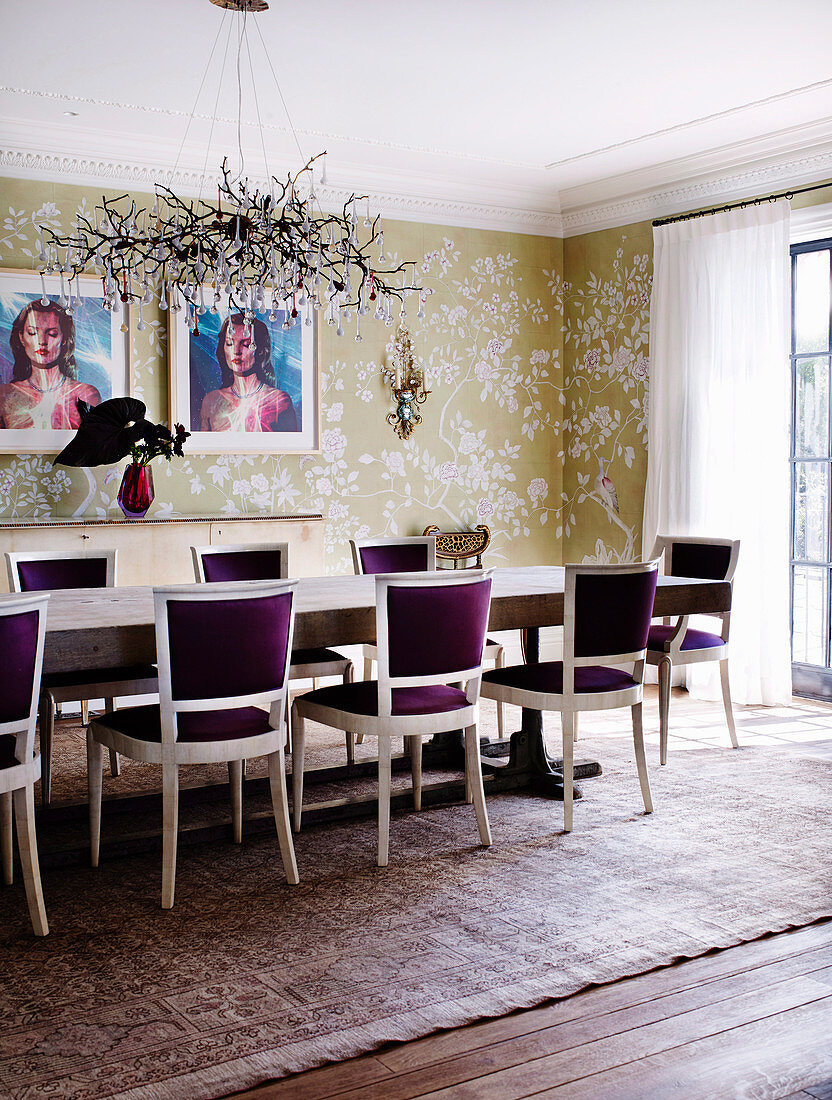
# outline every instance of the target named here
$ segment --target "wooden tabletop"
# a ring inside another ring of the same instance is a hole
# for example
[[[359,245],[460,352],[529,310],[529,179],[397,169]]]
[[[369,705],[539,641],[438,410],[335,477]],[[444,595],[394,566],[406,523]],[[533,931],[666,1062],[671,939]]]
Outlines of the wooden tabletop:
[[[110,589],[72,589],[52,592],[49,602],[44,670],[51,672],[110,667],[155,661],[152,588],[146,587],[119,587]],[[373,576],[337,576],[300,579],[297,587],[295,641],[296,648],[342,645],[375,641],[375,601]],[[490,625],[491,631],[563,624],[563,567],[511,567],[494,569]],[[716,612],[730,609],[732,591],[728,583],[660,576],[654,607],[655,616]]]

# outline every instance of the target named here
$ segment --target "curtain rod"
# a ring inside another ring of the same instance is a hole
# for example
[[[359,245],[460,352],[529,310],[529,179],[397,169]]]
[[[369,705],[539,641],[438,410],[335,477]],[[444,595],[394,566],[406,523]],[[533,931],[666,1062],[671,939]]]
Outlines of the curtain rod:
[[[796,195],[832,187],[832,182],[826,182],[763,197],[739,201],[718,207],[705,209],[685,214],[654,220],[652,226],[657,227],[673,223],[685,221],[736,209],[746,208],[753,205],[758,206],[766,202],[774,202],[783,198],[790,200]]]

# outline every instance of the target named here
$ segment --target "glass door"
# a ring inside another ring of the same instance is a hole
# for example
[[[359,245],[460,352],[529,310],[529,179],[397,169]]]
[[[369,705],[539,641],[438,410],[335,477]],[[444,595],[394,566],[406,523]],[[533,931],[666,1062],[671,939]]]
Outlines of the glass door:
[[[791,448],[792,520],[791,597],[793,680],[794,692],[832,698],[832,674],[830,646],[830,575],[832,571],[832,512],[830,508],[830,475],[832,471],[832,439],[830,435],[830,353],[832,346],[832,239],[792,246],[792,444]]]

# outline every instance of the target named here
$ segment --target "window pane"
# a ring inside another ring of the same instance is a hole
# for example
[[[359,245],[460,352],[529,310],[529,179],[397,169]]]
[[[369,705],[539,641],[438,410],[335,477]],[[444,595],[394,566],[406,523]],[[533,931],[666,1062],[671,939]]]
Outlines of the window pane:
[[[830,252],[826,250],[797,254],[795,265],[795,285],[793,290],[795,302],[795,352],[828,352],[830,307]]]
[[[825,358],[807,359],[796,359],[795,364],[796,402],[795,407],[795,455],[800,456],[829,456],[829,360]]]
[[[793,662],[822,666],[826,665],[826,644],[827,570],[822,568],[795,566],[793,578]]]
[[[828,464],[824,462],[806,463],[799,462],[795,464],[794,525],[794,558],[799,560],[818,561],[827,561],[828,501]]]

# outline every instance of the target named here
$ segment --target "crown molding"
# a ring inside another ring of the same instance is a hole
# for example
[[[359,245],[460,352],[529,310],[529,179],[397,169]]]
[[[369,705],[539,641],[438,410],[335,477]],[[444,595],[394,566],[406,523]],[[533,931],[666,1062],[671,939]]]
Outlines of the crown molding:
[[[757,197],[773,190],[783,191],[832,178],[832,142],[828,136],[832,128],[832,120],[823,120],[803,127],[733,144],[705,154],[664,162],[648,170],[605,179],[586,186],[561,191],[563,233],[567,237],[681,213],[726,202]]]
[[[412,159],[401,170],[379,164],[361,165],[337,160],[338,179],[325,184],[316,178],[315,192],[324,208],[339,208],[354,194],[368,195],[374,211],[392,219],[554,237],[563,235],[556,194],[542,172],[537,175],[508,166],[478,165],[475,172],[470,162],[454,164],[445,159],[438,172],[436,163]],[[200,150],[188,149],[177,163],[178,150],[167,143],[142,141],[140,159],[134,154],[135,143],[116,135],[76,130],[72,136],[73,150],[67,149],[67,133],[60,128],[40,123],[5,121],[0,134],[0,172],[9,177],[146,191],[151,194],[160,179],[189,197],[198,197],[203,182]]]

